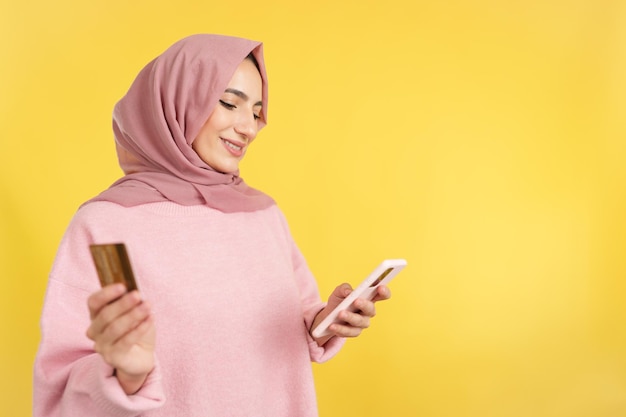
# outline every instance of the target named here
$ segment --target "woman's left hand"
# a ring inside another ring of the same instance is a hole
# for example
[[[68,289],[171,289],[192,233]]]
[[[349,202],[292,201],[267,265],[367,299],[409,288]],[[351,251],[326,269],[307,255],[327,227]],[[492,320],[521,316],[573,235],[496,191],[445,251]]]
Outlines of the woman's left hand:
[[[346,310],[340,312],[337,317],[339,321],[330,325],[328,329],[331,334],[315,339],[320,347],[333,336],[346,337],[356,337],[360,335],[362,331],[370,326],[370,321],[376,314],[375,302],[386,300],[391,297],[391,293],[388,287],[384,285],[380,285],[377,289],[374,297],[371,301],[361,298],[357,298],[352,304],[357,311],[353,312]],[[326,307],[319,312],[310,328],[313,329],[340,303],[353,291],[352,287],[347,282],[337,287],[330,296]]]

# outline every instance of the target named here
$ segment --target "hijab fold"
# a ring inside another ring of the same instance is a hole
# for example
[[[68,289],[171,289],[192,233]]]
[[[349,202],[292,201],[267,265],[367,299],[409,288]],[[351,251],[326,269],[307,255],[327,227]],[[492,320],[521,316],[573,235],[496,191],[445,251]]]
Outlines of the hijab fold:
[[[170,201],[183,205],[206,205],[224,212],[256,211],[270,206],[275,203],[268,195],[246,185],[238,172],[222,173],[213,169],[196,154],[191,145],[223,93],[236,69],[249,53],[253,54],[258,64],[262,80],[262,110],[259,129],[267,122],[267,82],[261,42],[220,35],[199,34],[190,36],[177,42],[143,68],[124,97],[116,105],[113,112],[113,127],[119,164],[125,175],[100,194],[86,203],[97,201],[109,201],[128,207],[155,202]]]

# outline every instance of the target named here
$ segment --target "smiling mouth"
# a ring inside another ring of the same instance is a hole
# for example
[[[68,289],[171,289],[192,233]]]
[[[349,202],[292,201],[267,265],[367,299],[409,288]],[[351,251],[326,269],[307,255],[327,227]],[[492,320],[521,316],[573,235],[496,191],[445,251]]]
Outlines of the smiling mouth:
[[[222,140],[225,144],[227,146],[232,149],[236,151],[241,151],[243,147],[235,144],[225,139],[222,139]]]

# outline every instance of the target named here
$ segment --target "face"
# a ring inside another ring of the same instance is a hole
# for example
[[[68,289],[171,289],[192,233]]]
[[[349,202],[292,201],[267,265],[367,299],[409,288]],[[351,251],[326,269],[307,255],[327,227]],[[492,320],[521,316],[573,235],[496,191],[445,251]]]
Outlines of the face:
[[[238,170],[239,164],[246,152],[248,147],[257,135],[262,106],[262,79],[257,69],[252,61],[245,59],[238,67],[215,108],[192,143],[192,147],[202,160],[218,172],[231,173]]]

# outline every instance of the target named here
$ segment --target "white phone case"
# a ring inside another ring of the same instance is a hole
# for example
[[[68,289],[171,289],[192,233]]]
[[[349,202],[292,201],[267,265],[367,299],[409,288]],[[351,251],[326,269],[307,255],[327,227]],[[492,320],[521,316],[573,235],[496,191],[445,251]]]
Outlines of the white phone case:
[[[342,310],[357,311],[352,305],[357,298],[372,299],[378,286],[386,284],[398,274],[407,264],[406,260],[402,259],[386,259],[369,274],[367,278],[342,301],[327,317],[322,320],[312,332],[313,337],[319,338],[328,334],[328,327],[337,320],[337,316]]]

